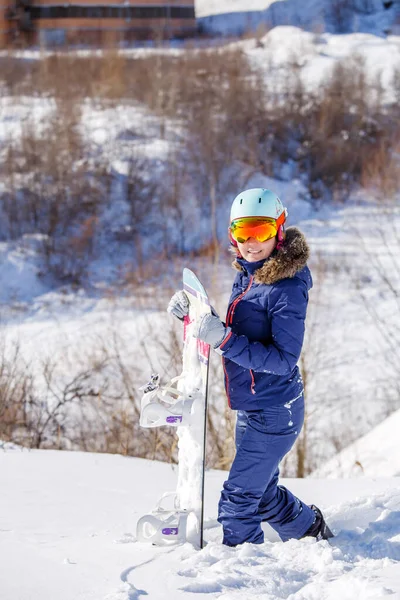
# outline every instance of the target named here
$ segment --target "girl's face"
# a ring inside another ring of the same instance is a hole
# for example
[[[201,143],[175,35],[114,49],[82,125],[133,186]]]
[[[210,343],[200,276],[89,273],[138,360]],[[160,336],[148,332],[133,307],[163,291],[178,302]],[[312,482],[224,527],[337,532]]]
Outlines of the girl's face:
[[[268,258],[271,254],[275,248],[277,242],[276,237],[270,239],[263,242],[260,242],[254,238],[249,238],[246,242],[242,243],[237,242],[240,253],[245,260],[249,262],[256,262]]]

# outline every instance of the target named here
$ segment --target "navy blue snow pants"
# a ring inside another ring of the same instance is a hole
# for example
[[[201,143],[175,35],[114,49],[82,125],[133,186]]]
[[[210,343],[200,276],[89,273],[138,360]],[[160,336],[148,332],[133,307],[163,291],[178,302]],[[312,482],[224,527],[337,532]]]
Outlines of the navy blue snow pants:
[[[260,524],[266,520],[277,532],[283,541],[293,538],[300,539],[313,523],[315,516],[314,512],[284,487],[278,484],[279,470],[279,463],[292,447],[300,432],[304,419],[304,399],[302,394],[298,399],[281,406],[275,406],[259,411],[238,411],[236,430],[236,454],[228,478],[224,485],[219,504],[218,521],[223,525],[223,544],[233,546],[246,542],[260,544],[264,542],[264,534]]]

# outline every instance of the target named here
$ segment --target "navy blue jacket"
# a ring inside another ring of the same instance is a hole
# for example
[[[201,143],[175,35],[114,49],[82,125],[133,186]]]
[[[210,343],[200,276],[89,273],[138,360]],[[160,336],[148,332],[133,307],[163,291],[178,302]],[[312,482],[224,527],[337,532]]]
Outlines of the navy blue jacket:
[[[233,265],[239,270],[234,282],[225,323],[231,327],[231,332],[219,347],[223,357],[226,390],[230,407],[240,410],[260,410],[269,406],[287,403],[301,395],[304,386],[297,365],[302,348],[309,289],[313,286],[311,274],[306,264],[310,250],[303,235],[295,226],[287,229],[284,247],[273,253],[269,259],[252,264],[239,257]]]

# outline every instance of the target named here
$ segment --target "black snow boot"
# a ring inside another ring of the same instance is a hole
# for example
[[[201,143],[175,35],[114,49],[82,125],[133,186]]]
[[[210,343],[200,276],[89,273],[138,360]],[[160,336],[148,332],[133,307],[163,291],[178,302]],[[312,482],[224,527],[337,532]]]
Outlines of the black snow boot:
[[[318,540],[326,540],[330,538],[335,537],[332,532],[326,523],[320,509],[314,505],[311,505],[310,508],[314,511],[315,515],[315,520],[311,526],[302,537],[314,537]]]

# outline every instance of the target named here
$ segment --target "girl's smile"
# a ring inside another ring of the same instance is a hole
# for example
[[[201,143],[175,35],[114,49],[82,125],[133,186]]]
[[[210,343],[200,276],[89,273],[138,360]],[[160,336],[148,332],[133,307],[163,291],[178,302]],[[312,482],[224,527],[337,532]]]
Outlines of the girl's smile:
[[[275,237],[260,243],[256,238],[250,238],[243,243],[237,243],[241,255],[246,261],[251,262],[255,262],[266,259],[270,256],[275,248],[277,242]]]

